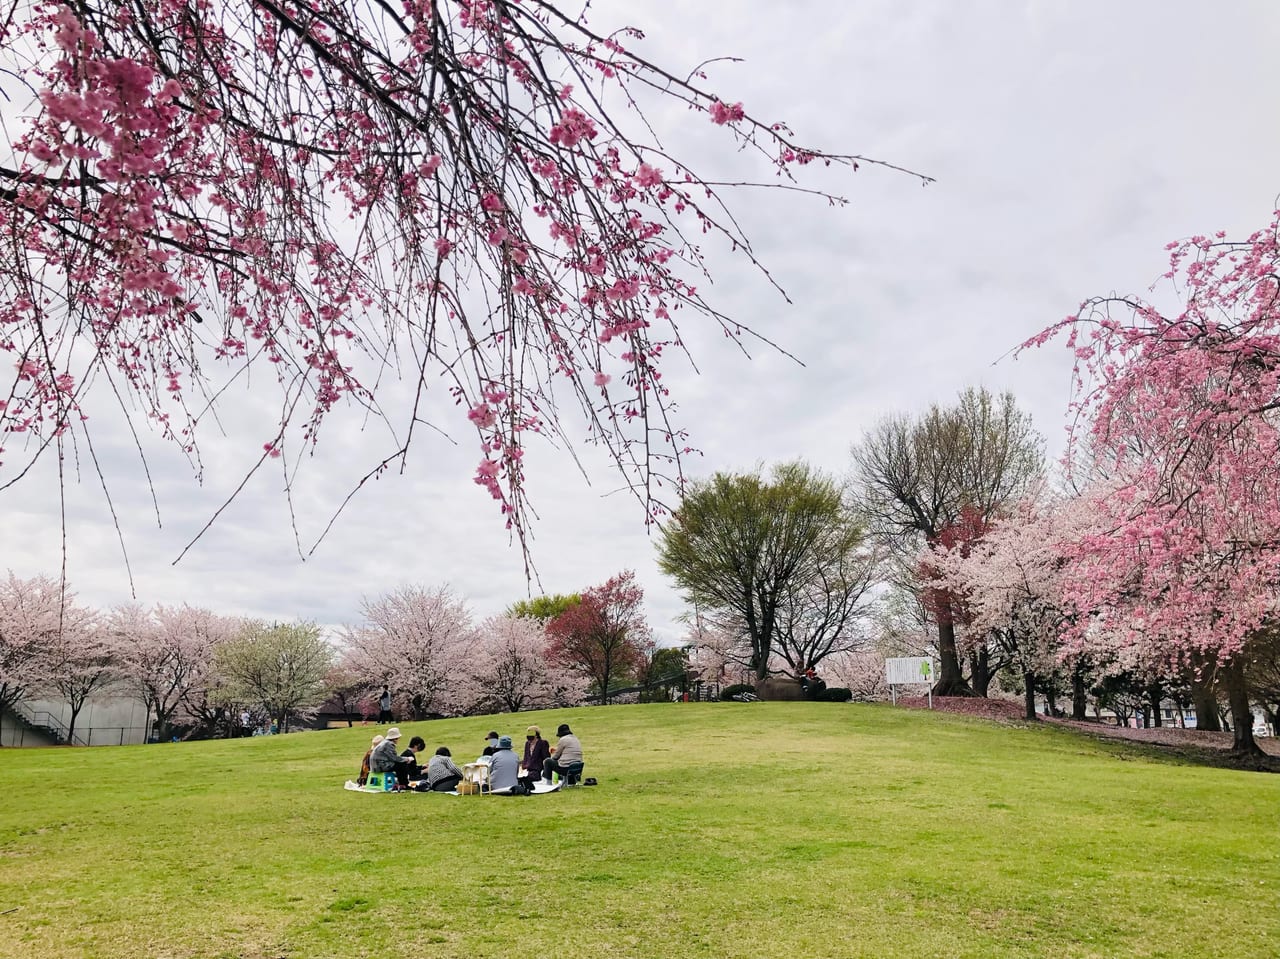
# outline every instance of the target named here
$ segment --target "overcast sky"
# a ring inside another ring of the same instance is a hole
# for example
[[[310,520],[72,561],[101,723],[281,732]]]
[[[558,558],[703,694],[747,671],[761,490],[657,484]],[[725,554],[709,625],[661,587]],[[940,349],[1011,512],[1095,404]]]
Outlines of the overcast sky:
[[[699,455],[686,464],[692,476],[800,457],[838,474],[848,469],[850,445],[881,416],[947,401],[970,384],[1014,391],[1056,453],[1062,449],[1070,365],[1060,346],[1013,359],[1009,350],[1096,293],[1145,291],[1166,267],[1166,241],[1219,228],[1241,235],[1265,225],[1280,192],[1280,128],[1275,121],[1275,91],[1280,88],[1280,6],[1269,0],[1216,4],[1178,0],[1025,2],[718,2],[683,4],[597,2],[591,20],[598,31],[632,22],[647,34],[640,52],[680,73],[711,57],[738,56],[745,62],[715,64],[707,85],[762,118],[788,121],[802,143],[889,160],[937,178],[931,186],[874,167],[825,181],[852,201],[843,209],[775,193],[739,194],[734,205],[765,263],[794,302],[789,306],[743,261],[724,260],[709,295],[716,304],[782,344],[804,364],[759,348],[747,360],[719,335],[685,327],[700,373],[675,360],[665,372]],[[470,480],[478,456],[465,429],[451,442],[421,433],[405,474],[385,475],[359,493],[309,560],[300,560],[278,471],[260,472],[176,566],[173,561],[240,481],[263,441],[257,433],[207,441],[201,486],[186,461],[154,441],[146,443],[160,524],[129,436],[102,414],[93,436],[122,526],[138,600],[206,606],[222,612],[339,624],[358,620],[360,601],[405,583],[452,584],[482,617],[527,594],[523,563],[488,495]],[[534,444],[528,455],[536,522],[532,550],[546,592],[574,592],[630,567],[645,587],[652,625],[664,641],[680,637],[682,602],[657,570],[643,513],[596,454],[584,454],[585,479],[563,452]],[[83,601],[105,607],[131,598],[129,577],[97,476],[89,468],[67,486],[67,576]],[[56,472],[44,468],[0,496],[0,565],[26,576],[60,569],[61,524]],[[328,431],[292,502],[306,552],[357,476],[388,452],[384,436],[348,421]],[[654,118],[668,147],[712,178],[724,139],[703,117],[676,109]],[[249,409],[230,413],[229,426],[254,422]]]

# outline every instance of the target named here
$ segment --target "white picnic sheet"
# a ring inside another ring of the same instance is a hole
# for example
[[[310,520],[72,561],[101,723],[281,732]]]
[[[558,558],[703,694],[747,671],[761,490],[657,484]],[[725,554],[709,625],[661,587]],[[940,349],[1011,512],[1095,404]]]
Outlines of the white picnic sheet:
[[[555,783],[535,782],[532,791],[532,795],[539,795],[557,791],[561,788],[561,783]],[[367,793],[382,793],[388,791],[383,789],[360,785],[353,781],[347,781],[344,785],[345,790]],[[491,794],[502,795],[510,792],[510,788],[494,790]],[[462,795],[455,790],[440,794],[457,796]],[[487,789],[484,794],[490,794]]]

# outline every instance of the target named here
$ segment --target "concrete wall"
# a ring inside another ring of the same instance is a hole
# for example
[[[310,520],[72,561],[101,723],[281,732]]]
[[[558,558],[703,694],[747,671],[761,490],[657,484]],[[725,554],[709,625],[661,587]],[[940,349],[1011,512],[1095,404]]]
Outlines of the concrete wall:
[[[75,734],[77,741],[91,745],[116,745],[145,743],[147,736],[145,709],[137,699],[120,696],[104,696],[88,700],[76,718]],[[62,700],[30,699],[24,701],[20,708],[28,715],[46,711],[66,728],[70,722],[70,707]],[[7,715],[4,720],[3,744],[10,745],[11,727],[17,722]],[[33,731],[27,730],[25,734],[26,745],[32,745]]]
[[[8,711],[0,715],[0,747],[35,747],[56,745],[53,739],[44,735],[41,731],[29,729],[17,721]]]

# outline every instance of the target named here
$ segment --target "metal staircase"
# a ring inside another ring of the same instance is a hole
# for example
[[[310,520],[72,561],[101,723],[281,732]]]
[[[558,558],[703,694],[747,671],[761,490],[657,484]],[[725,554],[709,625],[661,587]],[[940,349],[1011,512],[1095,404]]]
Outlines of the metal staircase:
[[[17,703],[9,709],[10,714],[16,719],[22,728],[52,739],[58,745],[69,745],[87,746],[88,742],[78,734],[72,735],[69,729],[58,716],[44,710],[34,710],[23,703]]]

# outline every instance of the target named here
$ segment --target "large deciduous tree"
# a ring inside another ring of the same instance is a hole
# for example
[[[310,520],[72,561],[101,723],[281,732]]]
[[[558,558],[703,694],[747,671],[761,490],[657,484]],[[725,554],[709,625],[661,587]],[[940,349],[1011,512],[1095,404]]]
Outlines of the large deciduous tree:
[[[912,563],[922,548],[932,545],[968,511],[981,523],[991,522],[1010,505],[1022,498],[1043,472],[1043,442],[1010,393],[994,396],[985,389],[970,389],[961,393],[955,406],[934,405],[918,419],[903,415],[887,418],[871,429],[853,449],[854,471],[862,492],[871,530],[881,542]],[[971,695],[972,690],[964,678],[951,617],[936,617],[940,671],[934,690],[936,695]]]
[[[345,631],[346,663],[375,690],[386,684],[394,695],[408,704],[415,718],[454,709],[457,690],[454,681],[471,654],[477,635],[468,606],[448,587],[405,586],[379,598],[363,602],[364,623]]]
[[[643,590],[635,580],[634,572],[629,570],[610,578],[606,583],[583,591],[581,602],[567,609],[547,624],[550,660],[586,678],[605,704],[609,702],[611,688],[619,678],[633,673],[641,665],[645,648],[652,644],[651,632],[643,611]]]
[[[69,431],[89,428],[82,415],[114,395],[127,416],[139,410],[194,459],[201,427],[247,370],[279,389],[278,417],[250,428],[261,457],[301,461],[334,408],[344,403],[381,415],[389,426],[385,467],[403,460],[419,426],[453,403],[429,404],[430,391],[445,391],[478,435],[475,477],[518,532],[525,522],[523,451],[529,434],[559,433],[565,392],[647,502],[652,475],[677,467],[686,442],[670,411],[659,359],[683,345],[675,315],[708,320],[736,339],[746,332],[705,300],[695,283],[706,270],[700,245],[708,233],[755,261],[722,197],[728,177],[697,172],[668,150],[645,116],[683,107],[683,117],[723,129],[725,151],[754,154],[773,188],[798,188],[791,176],[808,163],[850,167],[873,161],[801,147],[783,124],[755,119],[700,68],[665,67],[645,59],[637,29],[596,32],[585,15],[542,0],[446,0],[398,4],[332,0],[300,6],[271,0],[169,0],[150,4],[16,0],[0,37],[10,138],[0,169],[0,347],[17,374],[0,392],[0,441],[13,478]],[[406,378],[408,395],[392,404],[388,383]]]
[[[1276,626],[1280,591],[1280,433],[1280,211],[1267,228],[1239,242],[1201,235],[1173,245],[1169,273],[1178,308],[1167,311],[1143,299],[1114,297],[1087,301],[1078,312],[1031,341],[1039,344],[1063,332],[1078,361],[1080,428],[1091,454],[1089,466],[1107,470],[1116,490],[1098,506],[1107,524],[1101,532],[1081,540],[1072,561],[1071,595],[1082,609],[1092,609],[1120,646],[1154,648],[1169,662],[1216,670],[1229,699],[1236,752],[1254,754],[1246,668],[1250,641]]]
[[[548,659],[548,640],[542,623],[534,618],[505,615],[491,618],[480,624],[471,654],[459,668],[461,705],[464,712],[512,712],[570,704],[563,700],[563,685]]]
[[[48,684],[55,659],[55,650],[61,627],[65,592],[62,583],[45,575],[22,580],[10,570],[6,577],[0,580],[0,711],[11,709],[30,693]]]
[[[328,694],[326,680],[334,658],[333,649],[324,639],[318,626],[311,623],[271,624],[252,622],[243,625],[239,634],[219,647],[215,657],[215,667],[222,681],[221,687],[229,704],[251,703],[262,708],[274,721],[281,732],[287,732],[291,717],[303,718],[312,715]]]
[[[76,744],[75,729],[78,717],[90,697],[107,689],[121,678],[117,647],[110,630],[106,628],[96,613],[68,602],[64,603],[62,622],[51,649],[50,688],[58,693],[67,703],[69,715],[67,737],[69,743]]]
[[[169,607],[158,605],[149,611],[137,604],[126,604],[111,611],[105,626],[119,655],[119,666],[124,679],[146,708],[149,724],[154,716],[154,734],[161,739],[168,737],[173,716],[188,698],[198,694],[208,680],[216,649],[234,634],[237,623],[208,610],[189,606]]]
[[[1024,502],[972,541],[934,544],[928,561],[939,589],[964,608],[965,623],[961,646],[995,646],[1003,664],[1015,669],[1023,684],[1026,719],[1036,719],[1034,695],[1038,689],[1048,691],[1062,663],[1062,636],[1067,626],[1068,610],[1062,596],[1065,561],[1063,541],[1076,538],[1092,517],[1074,500],[1055,502]]]
[[[767,479],[760,471],[746,474],[715,474],[708,480],[691,483],[669,521],[663,526],[658,544],[660,569],[671,577],[700,616],[710,616],[732,631],[738,631],[750,644],[749,666],[759,681],[769,676],[771,657],[790,624],[809,635],[808,626],[822,619],[823,596],[814,607],[812,589],[822,590],[822,580],[852,584],[860,581],[862,564],[858,557],[863,535],[837,483],[801,462],[777,465]],[[788,645],[790,657],[798,656],[806,641]]]

